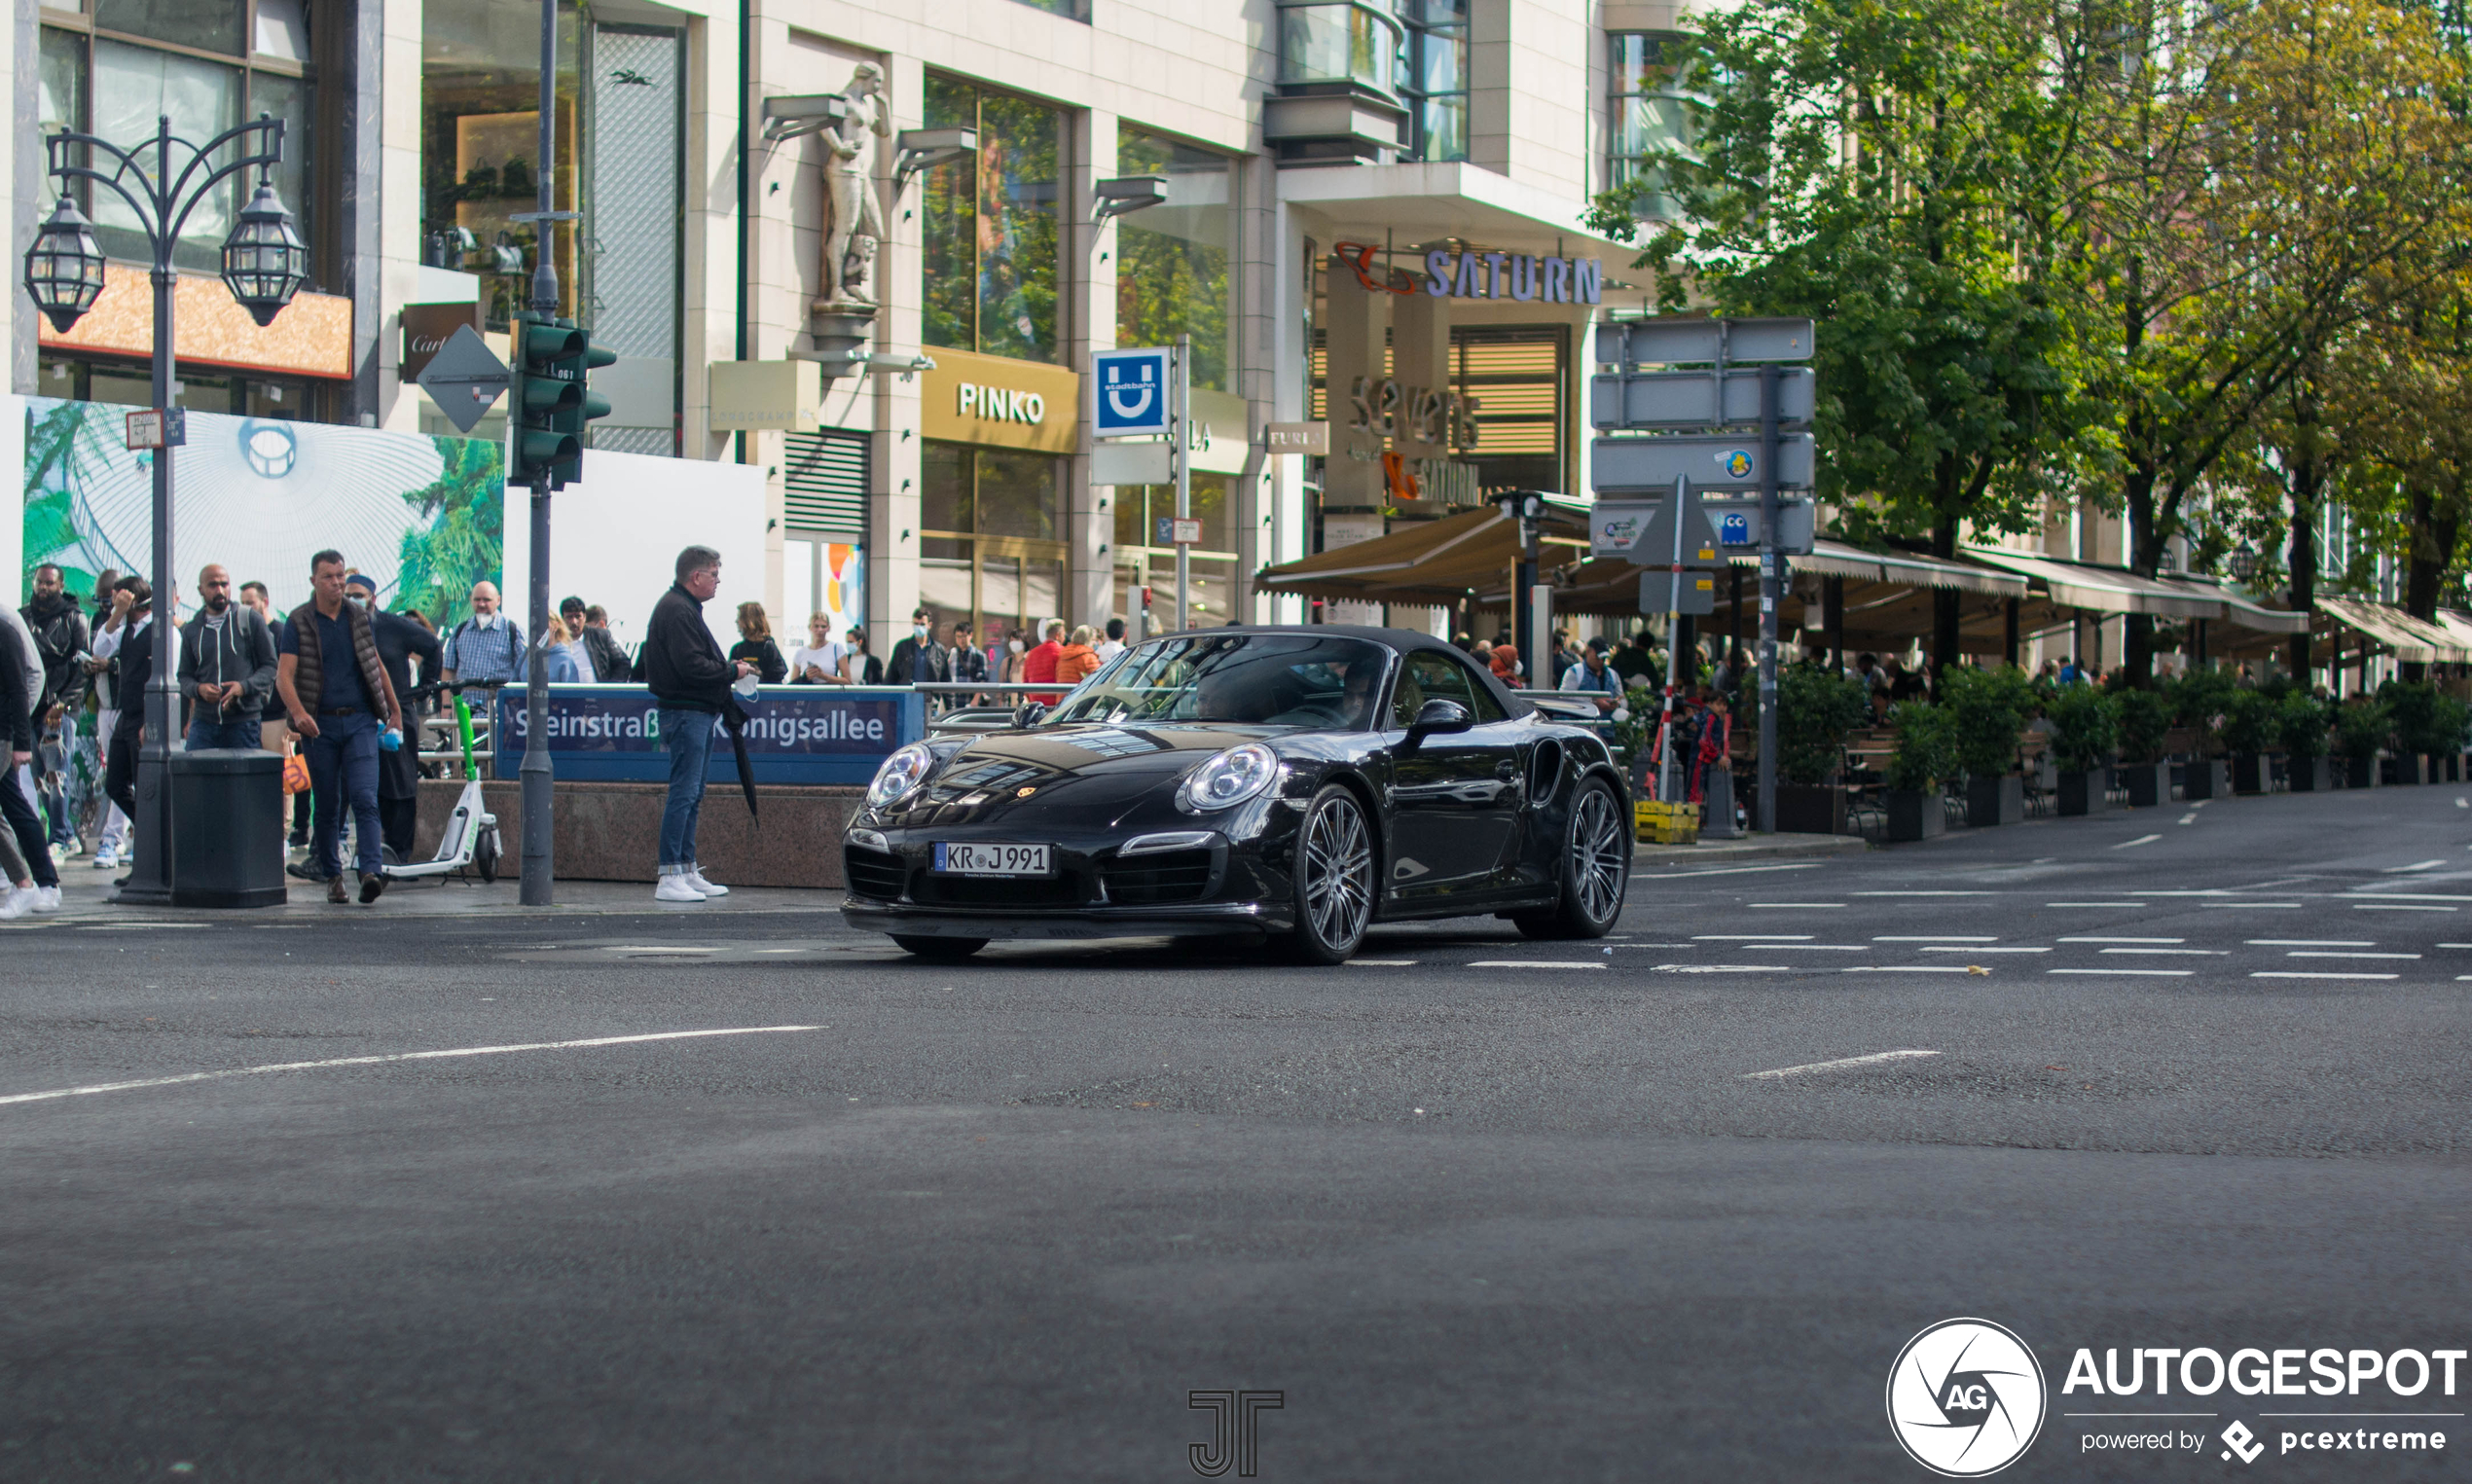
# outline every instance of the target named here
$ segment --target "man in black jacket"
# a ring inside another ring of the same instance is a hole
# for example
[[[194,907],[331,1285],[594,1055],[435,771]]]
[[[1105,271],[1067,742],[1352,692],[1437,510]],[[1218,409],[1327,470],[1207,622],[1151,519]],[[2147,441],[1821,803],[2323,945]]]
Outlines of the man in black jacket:
[[[42,820],[19,782],[19,770],[30,761],[38,740],[39,724],[31,706],[38,693],[39,663],[32,644],[22,637],[18,625],[0,625],[0,813],[24,861],[32,886],[32,895],[3,890],[14,917],[24,911],[53,912],[59,908],[58,880]]]
[[[138,751],[146,722],[147,693],[155,664],[155,638],[151,587],[142,577],[121,577],[116,588],[129,595],[129,604],[123,619],[113,683],[117,704],[114,727],[106,742],[105,795],[132,822],[137,809],[134,785]],[[129,857],[133,857],[134,833],[131,829]]]
[[[346,578],[345,597],[369,613],[379,657],[402,707],[404,732],[401,744],[391,751],[381,750],[379,765],[379,803],[382,842],[400,863],[412,861],[417,832],[420,716],[427,708],[409,700],[414,689],[410,662],[419,660],[421,684],[441,677],[443,644],[434,633],[402,615],[377,607],[377,579],[363,572]]]
[[[715,550],[699,545],[686,547],[676,558],[674,585],[655,603],[639,660],[658,707],[658,728],[671,760],[668,797],[661,825],[656,901],[696,904],[727,890],[703,877],[696,857],[696,834],[715,726],[731,700],[731,685],[752,670],[745,661],[728,661],[703,616],[702,605],[717,593],[721,557]]]
[[[259,748],[262,741],[261,715],[273,691],[277,660],[275,638],[266,620],[250,605],[235,602],[229,573],[220,564],[208,564],[200,573],[200,610],[181,633],[177,683],[182,697],[192,707],[184,750]]]
[[[941,682],[950,679],[950,661],[946,650],[933,639],[933,613],[925,607],[914,610],[912,633],[896,642],[886,663],[886,681],[895,685],[925,682]]]

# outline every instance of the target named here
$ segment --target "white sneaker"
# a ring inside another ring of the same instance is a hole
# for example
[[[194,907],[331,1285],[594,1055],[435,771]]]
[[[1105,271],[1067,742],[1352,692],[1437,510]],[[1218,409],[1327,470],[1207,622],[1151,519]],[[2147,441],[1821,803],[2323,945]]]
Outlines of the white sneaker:
[[[37,914],[49,914],[58,912],[61,904],[59,887],[54,886],[33,887],[31,910]]]
[[[12,920],[24,916],[30,909],[35,893],[29,888],[19,888],[12,887],[0,892],[0,921]]]
[[[117,852],[109,845],[98,849],[91,863],[93,869],[107,871],[118,868],[119,858]]]
[[[707,899],[705,892],[695,889],[691,877],[673,874],[661,877],[656,887],[655,898],[657,902],[673,903],[701,903]]]
[[[729,887],[711,883],[703,876],[699,866],[686,874],[684,880],[692,887],[708,897],[723,896],[729,893]]]

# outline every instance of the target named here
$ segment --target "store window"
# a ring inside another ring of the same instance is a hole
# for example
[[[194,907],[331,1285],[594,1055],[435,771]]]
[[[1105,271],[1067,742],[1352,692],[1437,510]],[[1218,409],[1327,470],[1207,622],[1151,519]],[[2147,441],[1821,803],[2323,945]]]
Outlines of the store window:
[[[977,154],[928,171],[923,202],[923,343],[1050,364],[1060,359],[1058,303],[1061,290],[1059,200],[1066,120],[1062,111],[955,78],[929,74],[926,82],[926,126],[976,127],[980,143]]]
[[[1688,151],[1692,139],[1690,99],[1678,84],[1681,38],[1654,33],[1621,32],[1612,33],[1612,118],[1610,137],[1609,186],[1618,188],[1637,180],[1644,184],[1633,207],[1643,219],[1672,220],[1681,214],[1677,200],[1665,191],[1665,173],[1655,160],[1661,153]]]
[[[1400,95],[1408,108],[1404,159],[1434,162],[1465,161],[1468,157],[1469,48],[1469,0],[1400,0],[1405,29],[1398,72]]]
[[[1194,386],[1229,391],[1233,363],[1231,289],[1233,163],[1227,157],[1127,127],[1119,128],[1117,174],[1167,176],[1167,201],[1118,219],[1116,344],[1123,346],[1173,344],[1180,334],[1190,334],[1193,344],[1192,379]]]
[[[426,0],[422,7],[421,165],[422,262],[480,274],[486,321],[491,329],[505,329],[514,312],[528,306],[536,224],[513,219],[537,210],[540,19],[537,10],[497,0]],[[561,3],[553,199],[555,210],[576,211],[578,66],[577,12],[571,0]],[[582,282],[576,260],[577,233],[557,232],[553,261],[559,274],[562,315],[573,315]]]
[[[236,373],[202,374],[185,367],[173,384],[172,406],[190,411],[239,416],[268,420],[322,420],[330,390],[314,380],[262,377]],[[140,364],[48,356],[41,361],[32,394],[44,397],[139,407],[153,406],[150,369]]]
[[[992,623],[1009,631],[1062,616],[1066,561],[1063,459],[1039,453],[929,441],[922,449],[920,594],[922,605],[933,609],[939,627],[965,617],[976,623],[983,641]]]
[[[1116,566],[1114,614],[1132,624],[1141,606],[1140,589],[1150,588],[1153,598],[1146,633],[1174,627],[1176,550],[1167,524],[1177,514],[1174,486],[1116,488],[1113,555]],[[1227,475],[1196,472],[1190,476],[1190,515],[1202,524],[1201,538],[1190,550],[1188,564],[1193,585],[1188,604],[1190,621],[1198,625],[1219,625],[1234,617],[1237,561],[1232,497],[1235,480]]]
[[[161,117],[168,117],[174,137],[199,145],[261,112],[284,120],[283,161],[274,173],[276,187],[311,252],[310,289],[334,273],[333,254],[321,236],[320,199],[333,193],[316,187],[318,161],[310,0],[91,0],[70,8],[43,7],[37,59],[39,127],[46,134],[63,128],[91,132],[127,151],[152,142]],[[256,175],[242,171],[190,214],[174,251],[175,267],[202,272],[220,271],[220,248]],[[82,184],[77,194],[95,224],[98,244],[113,258],[141,263],[152,259],[133,210],[113,191]],[[175,150],[173,169],[185,167],[189,158]],[[151,149],[140,161],[153,169]]]

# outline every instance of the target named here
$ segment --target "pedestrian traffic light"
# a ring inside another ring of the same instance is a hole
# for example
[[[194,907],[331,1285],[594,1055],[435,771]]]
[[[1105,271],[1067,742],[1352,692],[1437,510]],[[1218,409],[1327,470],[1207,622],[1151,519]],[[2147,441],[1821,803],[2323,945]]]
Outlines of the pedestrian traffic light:
[[[585,333],[528,310],[515,315],[515,388],[508,483],[554,489],[580,470],[580,421],[567,425],[586,398],[581,364],[590,344]]]

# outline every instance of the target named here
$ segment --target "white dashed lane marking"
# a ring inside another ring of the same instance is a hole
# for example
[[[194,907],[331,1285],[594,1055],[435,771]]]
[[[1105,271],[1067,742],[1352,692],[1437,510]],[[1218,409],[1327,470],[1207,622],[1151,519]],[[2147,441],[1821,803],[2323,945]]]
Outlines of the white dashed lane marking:
[[[810,1025],[777,1026],[673,1032],[546,1042],[507,1044],[378,1055],[260,1066],[2,1096],[0,1104],[27,1103],[273,1073],[541,1051],[580,1049],[699,1038],[807,1032],[829,1028]]]
[[[2140,846],[2158,841],[2163,838],[2159,834],[2150,834],[2119,843],[2109,848],[2116,850]]]
[[[2125,944],[2180,944],[2186,940],[2182,937],[2093,935],[2060,936],[2056,941],[2066,943]]]
[[[2395,973],[2383,973],[2349,971],[2254,971],[2248,977],[2259,979],[2334,980],[2364,980],[2390,981],[2400,977]]]
[[[1745,1079],[1776,1079],[1873,1065],[1903,1060],[1936,1057],[1941,1054],[1935,1050],[1901,1049],[1743,1074]]]
[[[2051,969],[2046,972],[2053,975],[2096,976],[2113,976],[2186,977],[2193,974],[2193,970],[2181,969],[2131,967],[2078,968],[2063,967]]]

